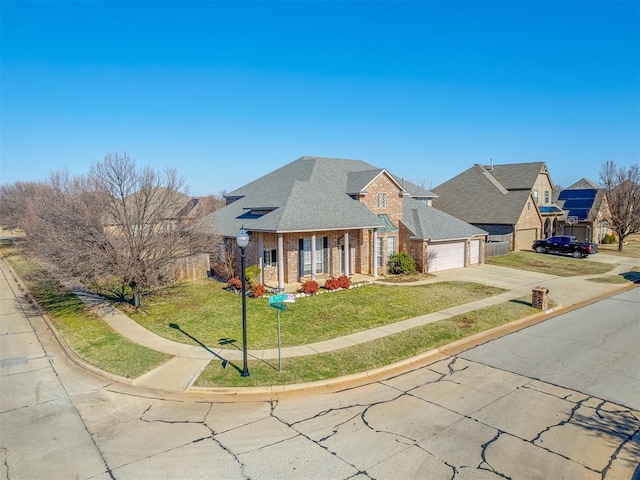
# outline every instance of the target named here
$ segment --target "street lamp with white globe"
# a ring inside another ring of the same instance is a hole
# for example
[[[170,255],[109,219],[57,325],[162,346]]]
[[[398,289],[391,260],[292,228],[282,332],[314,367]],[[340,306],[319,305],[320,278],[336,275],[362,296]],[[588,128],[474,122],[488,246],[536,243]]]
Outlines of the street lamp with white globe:
[[[248,377],[250,374],[248,368],[247,340],[246,299],[246,289],[245,266],[245,249],[249,243],[249,233],[242,227],[236,238],[238,247],[240,248],[241,254],[241,284],[242,306],[242,320],[243,342],[243,369],[241,373],[241,377]]]

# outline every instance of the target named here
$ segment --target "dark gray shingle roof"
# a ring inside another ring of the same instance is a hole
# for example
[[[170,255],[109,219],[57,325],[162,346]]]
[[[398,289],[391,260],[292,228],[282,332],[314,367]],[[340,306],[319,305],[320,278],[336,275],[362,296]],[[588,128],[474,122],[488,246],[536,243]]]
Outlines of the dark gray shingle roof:
[[[441,240],[458,239],[487,234],[487,232],[444,212],[412,198],[405,198],[403,205],[403,218],[402,223],[413,233],[415,238],[436,241]]]
[[[210,233],[218,233],[228,236],[234,236],[242,225],[253,231],[280,232],[367,228],[383,226],[379,218],[362,203],[352,199],[347,191],[361,185],[359,190],[378,174],[381,170],[363,161],[326,158],[302,157],[226,195],[237,200],[208,216],[199,224],[199,228]],[[258,207],[271,210],[260,216],[249,214]]]
[[[480,224],[496,224],[515,225],[531,195],[531,190],[545,162],[537,162],[529,164],[494,165],[492,170],[488,167],[477,164],[434,189],[437,196],[433,201],[433,206],[469,223]]]
[[[363,203],[353,199],[350,195],[361,193],[379,175],[386,171],[359,160],[350,160],[330,158],[302,157],[256,180],[225,195],[232,202],[201,220],[196,226],[199,231],[227,236],[235,236],[242,226],[251,231],[284,232],[372,228],[384,228],[386,224]],[[412,197],[432,198],[435,194],[398,177],[392,176],[399,185],[404,187],[409,195],[404,198],[406,214],[413,216],[405,224],[418,238],[431,239],[464,238],[474,235],[483,234],[481,230],[416,200]],[[409,211],[407,205],[413,205]]]

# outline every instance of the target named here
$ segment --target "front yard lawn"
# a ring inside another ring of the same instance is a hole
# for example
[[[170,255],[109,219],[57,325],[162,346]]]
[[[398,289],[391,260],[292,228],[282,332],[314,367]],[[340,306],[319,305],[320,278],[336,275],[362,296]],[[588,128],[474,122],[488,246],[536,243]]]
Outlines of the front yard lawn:
[[[118,334],[87,307],[72,293],[55,280],[48,271],[21,255],[16,255],[12,249],[2,248],[3,254],[16,273],[43,310],[47,313],[48,317],[67,344],[79,357],[103,370],[128,378],[134,378],[166,361],[170,356],[136,344]]]
[[[448,343],[540,312],[529,304],[530,298],[509,301],[454,317],[408,330],[386,337],[362,344],[326,353],[309,356],[282,359],[282,371],[278,371],[278,359],[261,360],[249,360],[250,377],[241,377],[238,373],[242,366],[241,362],[232,362],[224,369],[219,361],[212,361],[203,372],[197,381],[195,386],[206,387],[229,387],[282,385],[322,380],[369,370],[393,363],[419,354]]]
[[[581,259],[575,259],[571,257],[565,256],[546,254],[540,254],[529,252],[517,251],[503,255],[487,257],[485,262],[490,265],[513,268],[567,277],[572,276],[579,276],[601,274],[611,271],[615,265]]]
[[[442,282],[424,285],[368,285],[353,289],[297,299],[295,303],[287,304],[287,310],[281,314],[281,332],[282,346],[296,346],[322,341],[415,317],[502,293],[503,289],[467,282]],[[146,328],[162,336],[184,343],[196,343],[184,333],[209,346],[236,342],[241,345],[241,296],[224,290],[225,284],[212,280],[202,280],[173,285],[159,290],[146,300],[145,312],[127,311],[129,315]],[[277,348],[276,310],[269,306],[266,298],[247,298],[248,349]]]

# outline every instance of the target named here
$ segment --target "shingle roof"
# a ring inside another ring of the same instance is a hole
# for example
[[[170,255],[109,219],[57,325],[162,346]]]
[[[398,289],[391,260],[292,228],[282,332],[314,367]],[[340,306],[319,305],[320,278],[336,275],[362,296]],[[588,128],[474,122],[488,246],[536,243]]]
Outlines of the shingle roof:
[[[309,231],[382,227],[384,223],[362,203],[354,200],[348,195],[349,191],[359,185],[363,187],[381,171],[364,161],[328,158],[302,157],[226,195],[237,199],[225,207],[204,218],[198,227],[206,232],[234,236],[242,225],[253,231],[285,232],[296,231]],[[245,214],[259,208],[263,210],[270,209],[268,213],[249,217]]]
[[[522,163],[495,165],[489,167],[485,166],[486,171],[490,174],[507,190],[518,190],[520,189],[531,190],[535,184],[538,176],[545,166],[545,162],[531,162],[529,163]]]
[[[433,207],[412,198],[405,198],[403,205],[403,218],[402,223],[414,234],[414,238],[424,239],[433,241],[466,238],[479,235],[486,235],[487,232]]]
[[[501,168],[512,166],[502,165],[493,165],[493,170],[477,164],[434,189],[437,196],[433,201],[433,206],[468,223],[483,224],[494,224],[515,225],[531,195],[531,190],[544,164],[543,161],[531,164],[514,164],[512,168]],[[519,173],[524,178],[518,179]]]
[[[586,178],[581,179],[570,186],[564,189],[565,190],[571,190],[592,189],[599,189],[599,186],[594,182]]]
[[[242,226],[252,231],[283,232],[373,228],[385,228],[385,223],[365,205],[349,196],[365,192],[368,185],[377,177],[385,172],[410,194],[404,198],[425,206],[410,196],[432,198],[435,194],[412,183],[390,174],[385,170],[359,160],[311,157],[302,157],[225,195],[232,202],[201,220],[195,227],[202,232],[234,237]],[[414,223],[420,229],[424,218]],[[445,222],[452,223],[448,215]],[[447,226],[443,231],[450,231]]]

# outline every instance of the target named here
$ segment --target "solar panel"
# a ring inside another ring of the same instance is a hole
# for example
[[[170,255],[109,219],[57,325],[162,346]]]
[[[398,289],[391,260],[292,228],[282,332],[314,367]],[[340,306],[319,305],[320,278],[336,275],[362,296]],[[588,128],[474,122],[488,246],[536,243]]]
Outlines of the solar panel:
[[[579,190],[562,190],[558,198],[561,200],[578,199],[594,199],[597,193],[597,189],[583,189]]]

